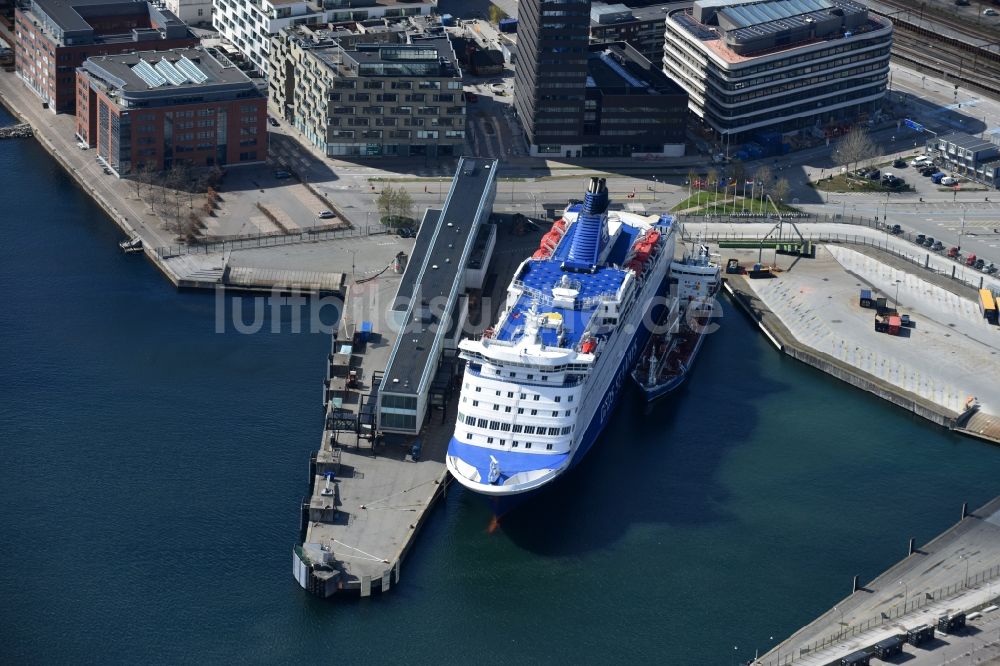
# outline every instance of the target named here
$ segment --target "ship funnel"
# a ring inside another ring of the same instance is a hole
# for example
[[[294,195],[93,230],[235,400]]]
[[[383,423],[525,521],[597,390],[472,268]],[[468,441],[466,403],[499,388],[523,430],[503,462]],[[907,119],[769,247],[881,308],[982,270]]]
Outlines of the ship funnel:
[[[581,212],[576,223],[578,227],[574,235],[567,260],[563,265],[564,270],[583,272],[591,272],[595,270],[607,239],[606,220],[609,198],[606,186],[606,179],[594,177],[590,179]]]

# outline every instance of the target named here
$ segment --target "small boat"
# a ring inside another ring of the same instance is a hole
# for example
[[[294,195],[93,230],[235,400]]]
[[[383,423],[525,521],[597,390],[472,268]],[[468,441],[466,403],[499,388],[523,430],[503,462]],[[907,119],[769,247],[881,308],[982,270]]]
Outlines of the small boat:
[[[143,248],[142,241],[138,236],[136,236],[119,243],[120,248],[126,253],[142,252]]]
[[[685,380],[708,332],[715,305],[714,296],[720,284],[721,274],[719,265],[711,261],[708,246],[699,244],[698,250],[671,264],[670,273],[671,283],[676,285],[677,294],[664,314],[631,373],[633,380],[644,392],[647,402],[651,402],[678,388]]]

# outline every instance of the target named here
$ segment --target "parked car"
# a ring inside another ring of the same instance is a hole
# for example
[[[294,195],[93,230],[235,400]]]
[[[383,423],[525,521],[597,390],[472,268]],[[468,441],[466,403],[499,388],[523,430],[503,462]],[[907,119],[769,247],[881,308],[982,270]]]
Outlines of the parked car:
[[[977,257],[975,253],[970,253],[966,259],[965,260],[965,264],[968,266],[972,266],[976,263]]]
[[[926,235],[924,234],[918,234],[915,239],[915,243],[922,245],[926,239]]]
[[[992,263],[989,264],[989,265],[984,268],[984,272],[988,273],[989,274],[993,274],[997,272],[998,268]]]
[[[897,159],[893,161],[893,167],[896,168],[906,168],[907,164],[905,160],[901,159]]]
[[[335,214],[331,211],[327,210],[323,210],[318,213],[318,217],[321,219],[330,219],[335,217]]]
[[[268,116],[268,121],[271,126],[277,127],[279,123],[276,119],[270,116]]]
[[[992,17],[1000,15],[997,11],[991,8],[985,8],[982,13],[984,16],[988,16]]]
[[[950,186],[956,185],[959,181],[955,178],[951,176],[947,176],[941,179],[941,185]]]
[[[279,170],[274,172],[274,177],[277,179],[287,179],[291,177],[291,174],[287,171]]]
[[[901,225],[897,224],[895,224],[890,228],[890,233],[897,235],[901,234],[903,230],[902,229]]]
[[[930,177],[933,184],[940,184],[942,179],[947,175],[943,172],[938,171]]]
[[[928,166],[923,168],[920,172],[922,176],[927,177],[933,176],[939,170],[934,166]]]
[[[881,177],[881,173],[879,169],[873,169],[867,172],[867,177],[873,180],[877,180]]]
[[[948,249],[947,255],[949,258],[958,259],[961,255],[959,247],[954,246]]]
[[[975,269],[980,270],[980,271],[984,269],[985,263],[984,259],[979,258],[975,262],[973,266]]]
[[[407,226],[403,226],[398,229],[398,235],[403,238],[411,238],[415,236],[415,233],[413,229]]]
[[[931,160],[925,156],[920,156],[910,161],[910,166],[916,168],[922,168],[927,166],[930,164]]]
[[[936,241],[933,237],[928,237],[924,240],[923,245],[926,247],[932,247],[933,245]]]
[[[931,249],[938,252],[943,251],[944,247],[943,243],[939,241],[935,241]]]

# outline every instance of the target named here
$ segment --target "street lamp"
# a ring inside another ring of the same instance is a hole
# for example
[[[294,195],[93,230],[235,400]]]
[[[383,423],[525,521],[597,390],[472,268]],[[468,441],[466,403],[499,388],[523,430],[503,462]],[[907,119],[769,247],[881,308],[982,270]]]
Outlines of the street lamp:
[[[895,280],[896,287],[895,290],[895,297],[894,302],[897,308],[899,306],[898,299],[898,294],[899,286],[901,281],[899,280]]]
[[[840,614],[841,618],[840,625],[840,630],[838,633],[838,640],[842,635],[843,631],[846,624],[844,620],[844,611],[837,606],[834,606],[834,610],[837,610]]]
[[[963,583],[964,587],[968,587],[969,563],[969,554],[965,554],[961,556],[965,561],[965,577]]]
[[[904,585],[904,603],[903,614],[906,614],[906,609],[908,597],[908,582],[901,580],[896,584],[900,584]],[[897,287],[898,289],[898,284]]]

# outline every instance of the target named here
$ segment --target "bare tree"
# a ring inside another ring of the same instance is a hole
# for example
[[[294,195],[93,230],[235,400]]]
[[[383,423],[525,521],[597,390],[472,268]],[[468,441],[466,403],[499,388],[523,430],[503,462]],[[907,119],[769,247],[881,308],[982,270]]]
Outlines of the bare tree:
[[[767,165],[762,165],[755,170],[754,174],[754,178],[756,182],[756,196],[759,196],[763,204],[765,194],[773,189],[774,183],[774,178],[772,170]]]
[[[860,126],[856,126],[839,140],[834,152],[834,159],[846,167],[850,165],[850,171],[856,171],[858,163],[873,159],[878,155],[878,149],[866,129]]]
[[[776,199],[779,206],[783,204],[783,202],[788,196],[790,189],[790,184],[787,179],[781,177],[774,185],[773,194]]]

